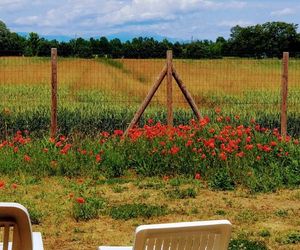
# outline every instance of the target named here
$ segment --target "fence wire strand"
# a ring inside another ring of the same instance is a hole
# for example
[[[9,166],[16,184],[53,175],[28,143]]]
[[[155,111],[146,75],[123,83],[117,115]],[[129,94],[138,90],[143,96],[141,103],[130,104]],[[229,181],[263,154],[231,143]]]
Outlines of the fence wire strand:
[[[221,59],[190,60],[184,59],[174,59],[173,64],[200,110],[211,109],[218,107],[226,109],[254,110],[280,110],[280,100],[282,61],[278,59],[251,59],[225,58]],[[58,95],[59,107],[94,109],[106,107],[127,108],[137,108],[144,99],[166,62],[166,59],[124,59],[96,58],[92,59],[64,58],[58,56]],[[50,108],[50,93],[51,65],[50,58],[28,57],[0,57],[0,75],[1,99],[0,103],[3,109],[7,108],[18,111],[29,109]],[[299,110],[300,102],[300,59],[289,59],[289,81],[288,108],[289,112]],[[166,78],[153,98],[150,107],[165,108],[167,102],[166,95]],[[175,108],[188,108],[187,104],[174,79],[173,80],[173,102]]]

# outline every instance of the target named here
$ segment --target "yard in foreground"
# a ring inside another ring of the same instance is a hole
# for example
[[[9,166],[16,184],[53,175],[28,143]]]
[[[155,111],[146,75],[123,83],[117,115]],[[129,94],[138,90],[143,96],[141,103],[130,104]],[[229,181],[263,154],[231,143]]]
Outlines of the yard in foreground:
[[[99,245],[132,245],[134,231],[137,226],[143,224],[218,219],[226,218],[232,222],[233,226],[231,249],[299,249],[300,243],[300,189],[290,190],[286,189],[270,193],[253,194],[246,190],[239,188],[233,191],[213,191],[208,188],[206,183],[198,175],[193,179],[178,177],[174,178],[164,177],[140,178],[130,172],[122,178],[110,179],[101,178],[95,179],[85,178],[87,179],[59,177],[38,178],[26,176],[21,174],[13,177],[7,175],[1,177],[0,201],[15,201],[24,204],[29,210],[34,226],[34,231],[42,231],[45,249],[95,249]],[[251,243],[254,247],[250,248]]]

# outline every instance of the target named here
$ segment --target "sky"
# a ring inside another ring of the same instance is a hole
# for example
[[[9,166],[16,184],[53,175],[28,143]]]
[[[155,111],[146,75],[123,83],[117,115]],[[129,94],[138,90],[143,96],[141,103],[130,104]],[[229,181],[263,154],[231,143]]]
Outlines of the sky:
[[[12,32],[35,32],[41,35],[67,36],[73,38],[80,37],[121,36],[150,36],[175,39],[180,41],[209,39],[214,40],[221,35],[227,39],[230,35],[230,28],[236,25],[245,26],[260,24],[271,21],[281,21],[300,24],[300,0],[193,0],[59,0],[0,0],[0,18]]]

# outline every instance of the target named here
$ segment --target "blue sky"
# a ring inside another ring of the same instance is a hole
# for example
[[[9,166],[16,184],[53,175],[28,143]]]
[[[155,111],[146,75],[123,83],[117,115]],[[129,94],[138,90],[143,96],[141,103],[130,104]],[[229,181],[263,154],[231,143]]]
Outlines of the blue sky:
[[[251,0],[179,0],[62,0],[58,1],[50,0],[0,0],[0,20],[4,21],[10,30],[16,32],[36,32],[41,35],[65,35],[71,37],[110,36],[114,34],[126,34],[167,37],[179,40],[201,39],[208,39],[215,40],[218,36],[229,37],[230,33],[230,28],[236,25],[244,26],[271,21],[282,21],[300,24],[300,0]]]

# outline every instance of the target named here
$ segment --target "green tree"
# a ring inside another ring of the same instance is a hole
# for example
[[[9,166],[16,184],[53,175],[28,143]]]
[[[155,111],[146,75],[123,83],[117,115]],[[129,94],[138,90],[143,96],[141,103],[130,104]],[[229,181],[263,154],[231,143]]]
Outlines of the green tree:
[[[38,48],[40,40],[39,35],[36,33],[33,32],[29,33],[29,38],[28,36],[25,50],[25,54],[29,56],[37,56],[38,52]]]
[[[103,36],[101,37],[100,38],[99,43],[100,55],[103,56],[107,56],[111,55],[111,49],[110,44],[107,38]]]
[[[267,56],[272,57],[277,57],[281,58],[282,56],[282,52],[287,51],[288,51],[293,48],[292,47],[297,41],[297,29],[298,25],[296,24],[291,24],[283,22],[268,22],[264,24],[263,23],[262,27],[266,43],[265,48]]]
[[[8,28],[7,28],[5,23],[0,20],[0,49],[1,55],[2,53],[4,54],[7,52],[4,52],[9,50],[9,40],[10,32]]]
[[[114,58],[119,58],[123,56],[123,46],[120,40],[121,39],[115,38],[110,41],[111,55]]]

